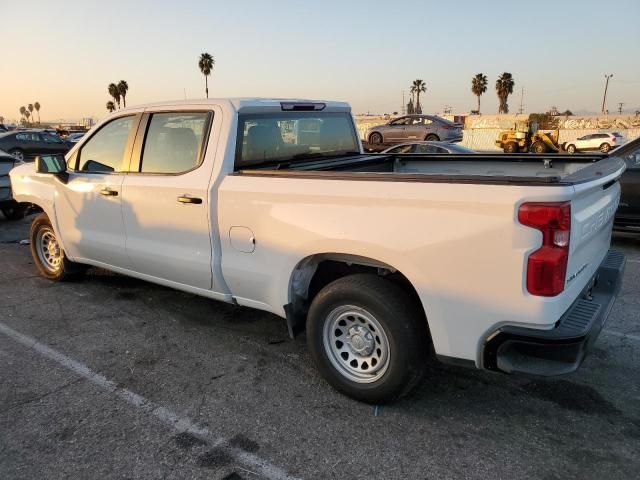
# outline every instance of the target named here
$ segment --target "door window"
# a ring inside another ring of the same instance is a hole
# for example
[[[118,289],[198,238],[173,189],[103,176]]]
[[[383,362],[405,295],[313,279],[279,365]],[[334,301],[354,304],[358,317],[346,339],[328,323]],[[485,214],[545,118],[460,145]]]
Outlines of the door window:
[[[204,141],[208,128],[210,114],[206,112],[176,112],[172,113],[159,113],[151,115],[144,144],[139,172],[149,173],[179,174],[195,169],[200,165],[203,155]]]
[[[78,170],[83,172],[106,173],[120,172],[123,171],[124,156],[131,129],[134,123],[135,116],[127,116],[118,118],[105,125],[85,143],[80,152],[79,157],[79,166]]]
[[[16,140],[21,141],[36,141],[34,142],[40,141],[40,136],[36,133],[18,133],[20,134],[16,134]]]
[[[393,121],[389,123],[389,125],[394,126],[398,126],[411,125],[412,121],[411,117],[404,117]]]

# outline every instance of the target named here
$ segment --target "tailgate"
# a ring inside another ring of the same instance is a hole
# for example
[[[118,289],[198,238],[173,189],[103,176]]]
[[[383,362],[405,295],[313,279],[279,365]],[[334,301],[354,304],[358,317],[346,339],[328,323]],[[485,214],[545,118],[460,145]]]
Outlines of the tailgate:
[[[576,282],[582,288],[594,274],[609,250],[613,221],[620,197],[620,186],[618,180],[625,167],[623,162],[610,163],[613,158],[596,163],[584,170],[591,170],[595,175],[595,179],[584,181],[574,185],[575,194],[571,202],[571,210],[572,216],[569,261],[567,267],[566,288],[573,287]],[[599,163],[603,168],[598,169]]]

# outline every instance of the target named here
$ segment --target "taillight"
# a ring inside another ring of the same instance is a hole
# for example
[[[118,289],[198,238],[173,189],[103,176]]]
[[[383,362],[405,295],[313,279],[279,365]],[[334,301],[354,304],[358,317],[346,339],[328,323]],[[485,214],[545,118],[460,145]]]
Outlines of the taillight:
[[[571,223],[571,202],[555,203],[548,203],[525,203],[520,206],[518,213],[518,219],[521,224],[541,231],[543,239],[541,247],[529,255],[527,266],[527,291],[533,295],[544,296],[556,296],[564,290],[565,281],[569,252],[569,246]]]

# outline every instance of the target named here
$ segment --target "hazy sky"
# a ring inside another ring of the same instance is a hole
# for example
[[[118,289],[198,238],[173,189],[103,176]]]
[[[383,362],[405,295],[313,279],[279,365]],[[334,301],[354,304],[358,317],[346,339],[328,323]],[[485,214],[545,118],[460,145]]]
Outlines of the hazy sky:
[[[43,120],[71,119],[85,116],[104,117],[108,83],[126,78],[130,87],[128,104],[184,98],[204,97],[204,80],[197,67],[198,54],[208,50],[217,60],[210,82],[210,96],[267,96],[321,98],[350,101],[356,112],[390,112],[401,109],[402,93],[416,77],[425,80],[429,91],[423,97],[425,112],[440,112],[445,104],[462,113],[476,107],[470,89],[471,76],[481,71],[489,77],[489,89],[482,99],[482,113],[495,113],[498,107],[493,83],[504,70],[513,74],[517,88],[509,102],[512,112],[518,109],[521,87],[525,87],[525,110],[542,111],[555,104],[559,109],[600,111],[605,73],[613,73],[608,96],[608,108],[613,112],[620,101],[632,112],[640,107],[640,1],[469,1],[325,0],[310,2],[302,0],[180,1],[60,1],[0,0],[0,86],[0,115],[10,119],[19,117],[19,106],[39,100]]]

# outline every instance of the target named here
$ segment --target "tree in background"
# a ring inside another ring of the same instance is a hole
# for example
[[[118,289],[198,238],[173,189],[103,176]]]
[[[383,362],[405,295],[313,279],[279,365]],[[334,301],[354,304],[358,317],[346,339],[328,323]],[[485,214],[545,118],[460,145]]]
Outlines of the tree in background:
[[[472,83],[471,90],[473,94],[477,96],[477,113],[480,114],[480,99],[481,95],[487,91],[487,87],[488,83],[486,75],[482,73],[477,73],[472,79]]]
[[[108,101],[106,104],[106,109],[111,113],[115,111],[116,109],[116,107],[113,101]]]
[[[24,114],[26,119],[26,123],[29,124],[31,112],[27,109]]]
[[[38,115],[38,124],[42,123],[41,122],[40,119],[40,115],[39,113],[41,106],[39,102],[37,101],[35,101],[33,105]]]
[[[19,110],[19,111],[21,115],[21,121],[22,123],[25,117],[25,112],[27,111],[26,107],[22,106],[21,106]]]
[[[116,103],[119,109],[120,107],[120,98],[121,100],[120,92],[117,85],[114,83],[112,83],[108,85],[108,92],[110,96],[114,99],[115,105]]]
[[[213,56],[206,52],[201,54],[199,60],[198,65],[201,72],[205,77],[205,84],[206,98],[208,98],[208,77],[211,73],[213,67],[215,63]]]
[[[28,108],[27,106],[29,112],[29,116],[32,116],[34,109],[34,105],[30,103],[29,105],[28,103]]]
[[[426,92],[426,85],[424,81],[420,79],[417,79],[413,81],[410,89],[410,93],[415,94],[414,113],[417,114],[422,114],[422,107],[420,103],[420,94]]]
[[[407,114],[409,115],[414,114],[414,105],[413,100],[414,99],[410,98],[408,103],[406,107],[407,109]]]
[[[120,96],[122,99],[123,103],[123,107],[126,108],[126,96],[129,88],[128,83],[124,80],[120,80],[118,84],[117,83],[117,88]]]
[[[499,98],[499,107],[498,114],[507,114],[509,111],[507,100],[509,95],[513,93],[513,89],[515,84],[511,73],[505,72],[500,75],[496,82],[495,86],[498,98]]]

